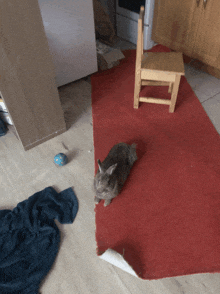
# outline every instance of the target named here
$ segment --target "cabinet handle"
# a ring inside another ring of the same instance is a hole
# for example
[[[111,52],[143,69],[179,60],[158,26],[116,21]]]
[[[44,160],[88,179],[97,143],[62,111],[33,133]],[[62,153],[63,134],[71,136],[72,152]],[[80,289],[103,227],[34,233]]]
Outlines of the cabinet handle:
[[[203,2],[204,10],[206,8],[207,2],[209,0],[203,0]]]
[[[199,6],[200,0],[196,0],[197,4],[197,8]]]

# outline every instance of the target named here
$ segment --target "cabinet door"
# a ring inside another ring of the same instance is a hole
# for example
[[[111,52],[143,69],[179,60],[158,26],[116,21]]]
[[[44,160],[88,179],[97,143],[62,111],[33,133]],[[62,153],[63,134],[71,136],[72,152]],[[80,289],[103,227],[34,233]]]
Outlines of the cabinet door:
[[[186,55],[191,56],[193,50],[193,46],[197,31],[197,23],[201,13],[197,6],[197,1],[187,0],[182,1],[172,0],[155,0],[154,19],[153,24],[152,39],[156,42],[160,44],[164,45],[174,50],[184,52]]]
[[[22,0],[16,1],[12,0],[2,1],[0,12],[1,12],[1,51],[2,57],[0,71],[0,90],[19,137],[25,150],[27,150],[60,134],[66,130],[66,126],[55,80],[55,72],[47,41],[37,0]]]
[[[198,23],[198,29],[194,46],[193,51],[193,56],[191,57],[198,59],[203,62],[207,64],[215,67],[220,69],[220,0],[200,0],[200,5],[201,15],[200,19]]]

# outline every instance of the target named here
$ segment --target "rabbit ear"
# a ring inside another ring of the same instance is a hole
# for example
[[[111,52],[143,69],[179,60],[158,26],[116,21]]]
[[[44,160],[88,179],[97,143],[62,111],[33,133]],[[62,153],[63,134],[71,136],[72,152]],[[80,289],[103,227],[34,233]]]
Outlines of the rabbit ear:
[[[103,171],[101,167],[101,161],[99,159],[97,160],[98,164],[100,173],[103,173]]]
[[[107,174],[111,175],[114,171],[117,166],[117,163],[109,167],[106,171]]]

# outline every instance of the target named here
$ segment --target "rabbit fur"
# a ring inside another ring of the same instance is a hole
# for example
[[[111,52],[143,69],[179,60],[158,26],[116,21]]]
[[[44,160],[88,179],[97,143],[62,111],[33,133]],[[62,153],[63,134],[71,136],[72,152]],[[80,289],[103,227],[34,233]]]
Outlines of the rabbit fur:
[[[114,145],[107,156],[102,163],[98,158],[98,164],[99,168],[96,175],[94,179],[94,189],[96,194],[95,198],[95,202],[99,203],[101,199],[105,199],[104,206],[109,205],[112,199],[116,197],[120,192],[127,178],[134,163],[137,159],[136,148],[136,144],[131,145],[124,143],[119,143]]]

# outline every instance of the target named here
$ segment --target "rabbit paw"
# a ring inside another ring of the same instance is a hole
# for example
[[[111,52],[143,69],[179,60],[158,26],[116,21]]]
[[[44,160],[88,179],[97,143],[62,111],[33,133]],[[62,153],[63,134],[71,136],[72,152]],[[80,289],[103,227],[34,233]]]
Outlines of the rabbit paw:
[[[97,205],[99,203],[101,199],[99,199],[99,198],[95,196],[94,200]]]
[[[108,198],[106,201],[105,199],[104,205],[105,207],[111,203],[111,199],[109,200]]]

